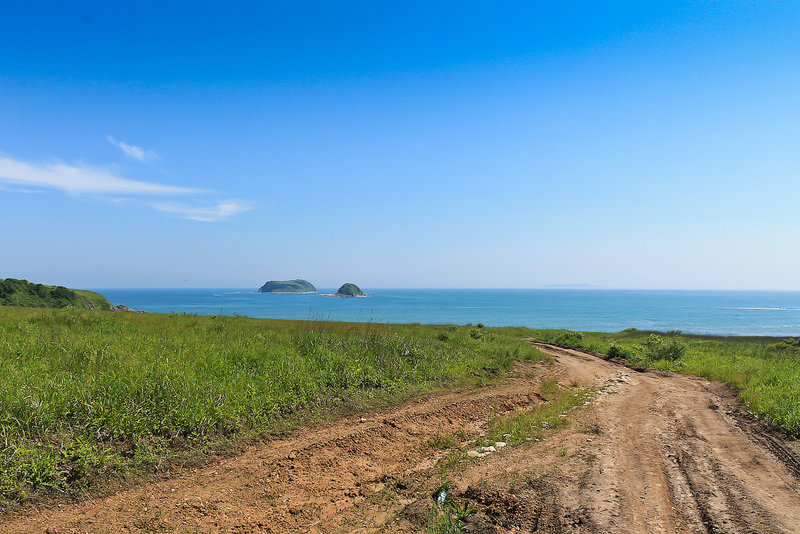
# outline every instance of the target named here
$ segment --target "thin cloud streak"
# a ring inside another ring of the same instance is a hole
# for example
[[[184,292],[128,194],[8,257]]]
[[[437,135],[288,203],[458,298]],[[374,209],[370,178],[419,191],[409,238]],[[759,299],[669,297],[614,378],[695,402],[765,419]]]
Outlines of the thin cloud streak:
[[[55,189],[75,194],[117,194],[140,195],[184,195],[202,193],[197,189],[158,184],[129,179],[119,176],[108,170],[84,165],[72,165],[59,162],[42,164],[25,162],[6,157],[0,157],[0,181],[11,185]]]
[[[128,157],[143,163],[148,163],[160,160],[160,158],[154,150],[145,150],[137,146],[131,145],[121,141],[117,141],[110,135],[106,137],[110,143],[119,149]]]
[[[251,209],[251,207],[236,200],[228,200],[219,202],[215,205],[211,206],[193,206],[177,203],[151,203],[150,206],[160,211],[175,214],[183,218],[196,221],[207,222],[216,222]]]
[[[0,155],[0,191],[33,193],[48,190],[57,190],[75,195],[93,195],[97,198],[119,204],[131,202],[194,221],[213,222],[225,219],[251,209],[249,205],[236,200],[226,200],[208,204],[190,204],[183,202],[155,202],[141,197],[167,196],[186,197],[209,192],[198,189],[173,186],[128,179],[117,175],[111,170],[81,164],[51,163],[31,163]]]

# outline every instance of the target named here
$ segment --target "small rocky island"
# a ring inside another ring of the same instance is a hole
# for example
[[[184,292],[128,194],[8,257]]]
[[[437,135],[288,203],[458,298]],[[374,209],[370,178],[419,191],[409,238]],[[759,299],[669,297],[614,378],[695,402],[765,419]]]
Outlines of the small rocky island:
[[[314,285],[307,281],[302,279],[293,279],[295,280],[281,281],[269,281],[259,288],[258,292],[263,293],[314,293],[318,292],[317,288]]]
[[[338,290],[335,294],[335,296],[346,297],[362,297],[367,295],[356,285],[351,283],[344,283]]]

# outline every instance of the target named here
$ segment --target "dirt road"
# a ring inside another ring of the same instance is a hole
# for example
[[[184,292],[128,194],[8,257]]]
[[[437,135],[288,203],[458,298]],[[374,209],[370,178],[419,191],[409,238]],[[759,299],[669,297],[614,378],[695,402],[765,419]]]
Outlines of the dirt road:
[[[725,387],[694,378],[653,372],[641,373],[581,352],[539,345],[557,359],[553,365],[519,366],[512,376],[480,390],[460,391],[413,400],[397,407],[301,429],[201,469],[174,474],[158,482],[129,489],[96,501],[30,509],[0,520],[0,532],[238,532],[375,532],[418,532],[430,526],[434,492],[447,483],[450,494],[476,508],[464,524],[467,532],[759,532],[800,532],[800,458],[794,445],[776,438],[744,415],[733,396]],[[537,390],[542,378],[555,375],[564,386],[575,381],[601,391],[594,402],[570,413],[568,428],[548,434],[546,440],[503,449],[445,472],[436,465],[448,451],[437,448],[437,438],[460,436],[462,449],[484,432],[491,416],[544,402]]]
[[[584,460],[565,469],[566,479],[561,491],[564,496],[570,495],[574,504],[586,508],[593,530],[604,532],[800,532],[800,481],[797,469],[797,449],[764,431],[760,424],[748,420],[732,393],[726,387],[691,377],[650,372],[640,373],[625,370],[617,395],[610,395],[598,403],[593,416],[600,433],[587,450]],[[544,350],[558,354],[558,372],[568,376],[599,379],[619,369],[618,365],[579,352],[544,346]]]

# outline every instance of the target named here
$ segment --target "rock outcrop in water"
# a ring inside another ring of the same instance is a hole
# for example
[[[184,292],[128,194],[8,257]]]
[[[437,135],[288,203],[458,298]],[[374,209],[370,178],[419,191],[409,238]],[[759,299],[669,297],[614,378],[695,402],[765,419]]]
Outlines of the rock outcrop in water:
[[[352,297],[367,296],[357,285],[350,283],[344,283],[339,289],[334,296]]]
[[[318,291],[316,287],[308,281],[301,279],[293,279],[295,280],[283,281],[268,281],[257,291],[263,293],[315,293]]]

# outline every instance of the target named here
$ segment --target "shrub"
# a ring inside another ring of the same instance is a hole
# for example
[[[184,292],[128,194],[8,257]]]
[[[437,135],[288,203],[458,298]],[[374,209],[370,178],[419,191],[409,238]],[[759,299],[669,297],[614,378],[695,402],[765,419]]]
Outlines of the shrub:
[[[555,338],[555,343],[574,348],[582,348],[583,335],[582,333],[573,331],[565,331]]]
[[[607,352],[607,356],[614,358],[630,359],[633,355],[631,351],[620,346],[616,342],[612,341]]]
[[[684,355],[686,348],[684,344],[677,339],[672,338],[667,339],[652,333],[644,344],[644,357],[648,360],[653,361],[660,360],[675,361],[679,359]]]
[[[793,352],[796,351],[800,351],[800,338],[787,338],[782,341],[776,344],[770,346],[769,348],[781,351],[789,351]]]

